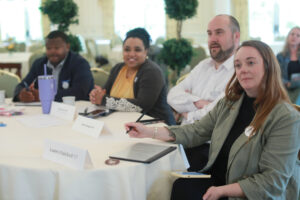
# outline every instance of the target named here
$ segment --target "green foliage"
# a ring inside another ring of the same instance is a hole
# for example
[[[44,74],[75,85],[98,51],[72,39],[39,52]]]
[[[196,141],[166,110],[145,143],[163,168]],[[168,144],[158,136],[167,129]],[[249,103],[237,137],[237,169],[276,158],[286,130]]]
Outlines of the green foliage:
[[[48,15],[49,18],[52,24],[58,24],[58,30],[64,32],[68,32],[70,24],[78,24],[78,19],[76,18],[78,15],[78,7],[76,3],[75,4],[73,0],[46,0],[40,8],[41,12],[44,14]],[[80,41],[77,36],[70,34],[68,35],[69,39],[70,47],[72,51],[77,52],[81,51],[82,49]]]
[[[196,10],[198,5],[198,0],[164,0],[166,5],[165,10],[168,16],[173,19],[180,20],[185,20],[192,17],[196,14]]]
[[[74,0],[46,0],[40,8],[43,14],[47,14],[50,20],[53,24],[58,24],[58,30],[65,32],[69,30],[68,29],[69,25],[74,24],[78,24],[78,19],[75,18],[78,16],[78,6],[72,1]]]
[[[69,33],[68,38],[70,45],[70,49],[75,52],[79,52],[83,50],[82,49],[80,41],[78,37],[72,34],[70,34]]]
[[[177,75],[179,75],[180,71],[190,62],[193,55],[193,51],[192,46],[189,41],[183,38],[179,40],[173,39],[167,40],[167,41],[163,43],[163,48],[159,56],[162,61],[166,64],[170,66],[173,70],[177,71]]]
[[[193,55],[193,49],[189,41],[185,39],[181,38],[182,21],[192,17],[196,14],[198,4],[198,0],[164,0],[166,5],[165,10],[167,15],[171,18],[177,20],[177,26],[176,30],[177,34],[177,39],[170,39],[163,43],[163,48],[160,54],[160,59],[178,74],[176,75],[179,76],[180,72],[186,65],[190,63]]]

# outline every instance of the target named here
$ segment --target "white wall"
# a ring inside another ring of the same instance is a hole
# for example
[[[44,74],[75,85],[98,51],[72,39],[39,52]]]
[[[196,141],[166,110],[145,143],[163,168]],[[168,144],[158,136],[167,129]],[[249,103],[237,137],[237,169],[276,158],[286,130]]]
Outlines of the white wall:
[[[70,31],[74,34],[79,34],[83,36],[85,38],[105,38],[106,33],[103,28],[104,26],[103,22],[105,22],[105,21],[103,17],[103,5],[100,4],[103,3],[99,0],[74,0],[74,2],[78,5],[79,9],[79,24],[77,25],[73,25],[70,27]],[[112,1],[114,0],[110,0],[108,1]]]

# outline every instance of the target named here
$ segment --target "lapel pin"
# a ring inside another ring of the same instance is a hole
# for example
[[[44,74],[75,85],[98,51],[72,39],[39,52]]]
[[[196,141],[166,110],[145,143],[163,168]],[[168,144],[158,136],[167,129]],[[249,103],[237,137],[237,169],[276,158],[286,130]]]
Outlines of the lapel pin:
[[[247,137],[249,137],[253,130],[253,126],[249,126],[247,127],[246,127],[244,132]]]

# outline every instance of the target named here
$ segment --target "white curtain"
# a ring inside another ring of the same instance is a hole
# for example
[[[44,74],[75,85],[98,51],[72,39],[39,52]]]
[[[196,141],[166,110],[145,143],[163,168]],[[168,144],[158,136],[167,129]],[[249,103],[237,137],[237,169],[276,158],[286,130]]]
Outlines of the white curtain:
[[[142,27],[146,29],[149,33],[154,41],[159,37],[165,37],[166,32],[165,27],[166,19],[165,21],[164,0],[115,0],[115,32],[123,39],[124,39],[126,32],[134,28],[138,27]]]
[[[292,27],[297,25],[298,27],[300,24],[299,20],[300,18],[300,11],[299,13],[300,1],[298,0],[262,0],[258,1],[254,0],[249,0],[249,23],[250,37],[260,39],[268,43],[271,43],[278,40],[279,41],[284,39]]]
[[[39,8],[40,6],[40,0],[0,0],[0,36],[3,41],[9,38],[15,38],[16,41],[37,40],[43,39],[42,38],[41,15]]]

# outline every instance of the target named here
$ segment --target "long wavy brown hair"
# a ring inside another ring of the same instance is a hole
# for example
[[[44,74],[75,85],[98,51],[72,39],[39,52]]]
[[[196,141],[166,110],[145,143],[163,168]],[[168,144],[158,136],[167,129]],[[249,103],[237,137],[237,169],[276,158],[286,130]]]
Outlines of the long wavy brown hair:
[[[286,36],[284,47],[282,53],[283,56],[288,56],[288,55],[290,52],[288,41],[289,36],[291,33],[291,31],[295,29],[300,30],[300,27],[296,26],[292,28],[289,32],[287,38]],[[300,57],[300,43],[298,46],[297,57]]]
[[[281,78],[281,74],[280,67],[274,54],[270,47],[266,44],[260,41],[250,40],[242,43],[238,50],[244,47],[252,47],[256,49],[259,53],[263,60],[264,68],[264,75],[261,83],[259,89],[258,94],[255,101],[253,106],[256,111],[256,113],[250,125],[254,128],[250,136],[251,137],[259,130],[269,114],[275,106],[279,103],[284,101],[291,104],[291,102],[283,85]],[[232,77],[226,87],[225,94],[227,100],[232,101],[237,101],[245,91],[241,86],[236,76],[236,72]]]

